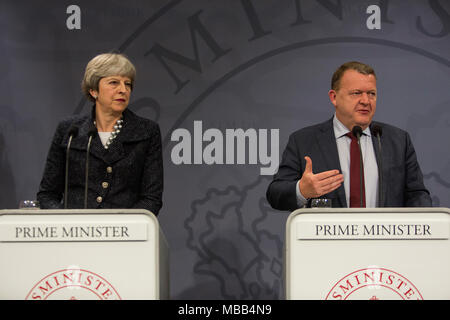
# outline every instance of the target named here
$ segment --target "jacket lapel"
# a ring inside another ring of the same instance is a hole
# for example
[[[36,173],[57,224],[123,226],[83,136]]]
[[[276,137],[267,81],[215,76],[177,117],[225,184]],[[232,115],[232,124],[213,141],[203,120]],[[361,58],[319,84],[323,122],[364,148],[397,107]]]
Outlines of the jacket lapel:
[[[384,207],[386,200],[387,191],[386,176],[385,171],[382,164],[387,162],[386,161],[386,154],[381,154],[381,159],[380,156],[380,150],[379,146],[378,139],[373,133],[372,136],[372,143],[374,148],[377,164],[378,165],[379,183],[381,178],[381,182],[382,194],[380,194],[380,189],[378,195],[379,207]],[[382,145],[383,143],[383,136],[380,137],[381,143]],[[382,200],[380,202],[380,196],[382,196]],[[380,185],[377,187],[380,188]],[[376,124],[380,125],[379,123]],[[382,170],[379,169],[381,168]]]
[[[150,133],[145,129],[147,127],[143,123],[144,120],[138,117],[130,110],[126,109],[123,114],[124,123],[121,131],[108,149],[105,149],[101,142],[98,133],[93,136],[90,149],[90,155],[103,160],[106,164],[111,165],[120,160],[126,157],[125,144],[139,141],[147,139],[150,137]],[[77,121],[77,125],[79,129],[77,137],[72,140],[71,149],[76,149],[87,152],[88,137],[88,133],[93,124],[93,118],[91,114],[90,116],[86,116]],[[63,141],[65,140],[64,147],[67,147],[67,136]]]
[[[150,137],[150,133],[145,129],[148,128],[144,123],[145,120],[137,116],[130,110],[126,109],[123,114],[123,126],[120,133],[119,133],[110,146],[106,151],[100,142],[101,147],[105,151],[103,157],[104,161],[108,163],[108,164],[112,164],[126,157],[127,155],[125,146],[130,143],[134,143],[140,141],[148,139]]]
[[[327,168],[330,168],[327,170],[337,169],[341,172],[340,162],[337,147],[336,140],[333,128],[333,117],[320,127],[318,135],[316,137],[318,145],[322,154],[322,159],[324,159]],[[337,189],[330,193],[339,203],[338,205],[333,204],[333,207],[347,207],[347,205],[344,186],[342,185]]]
[[[74,138],[71,145],[71,149],[81,150],[86,152],[89,139],[88,134],[89,130],[93,127],[93,122],[92,117],[86,116],[81,119],[78,125],[79,130],[77,137]],[[90,154],[100,159],[103,159],[105,154],[105,150],[99,138],[98,134],[94,134],[91,143],[90,150]]]

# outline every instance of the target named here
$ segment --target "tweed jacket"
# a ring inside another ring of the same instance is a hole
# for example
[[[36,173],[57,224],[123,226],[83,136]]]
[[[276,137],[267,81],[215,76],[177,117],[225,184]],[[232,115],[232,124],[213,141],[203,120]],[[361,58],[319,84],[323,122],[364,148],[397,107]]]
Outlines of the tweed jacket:
[[[266,194],[267,199],[274,209],[293,211],[298,208],[296,194],[297,181],[301,178],[306,165],[305,156],[309,156],[312,160],[314,173],[337,169],[341,170],[336,141],[333,128],[333,118],[327,121],[319,124],[301,129],[291,134],[277,173],[268,187]],[[378,165],[382,167],[382,194],[383,203],[379,203],[379,207],[431,207],[432,203],[430,195],[423,182],[423,176],[409,134],[405,131],[385,123],[373,122],[382,128],[381,143],[382,147],[381,158],[377,138],[372,134],[372,141]],[[332,199],[332,207],[348,207],[343,183],[340,187],[321,197]]]
[[[91,142],[89,164],[88,197],[87,208],[139,208],[146,209],[157,215],[162,205],[163,179],[163,167],[160,129],[157,123],[140,117],[131,111],[127,109],[123,112],[123,126],[121,131],[106,150],[102,144],[99,135],[95,134]],[[42,180],[37,195],[37,199],[43,209],[55,209],[64,207],[63,201],[65,178],[66,151],[69,138],[69,129],[73,124],[79,128],[78,134],[73,139],[70,147],[67,208],[84,208],[85,172],[85,166],[89,129],[93,126],[95,107],[90,115],[71,117],[59,123],[49,151]]]

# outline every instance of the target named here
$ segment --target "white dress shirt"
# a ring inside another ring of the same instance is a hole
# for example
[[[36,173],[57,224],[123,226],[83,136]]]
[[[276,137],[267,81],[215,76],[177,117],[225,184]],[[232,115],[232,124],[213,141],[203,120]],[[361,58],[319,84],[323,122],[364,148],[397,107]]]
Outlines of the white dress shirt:
[[[366,199],[366,207],[376,207],[378,198],[378,167],[369,127],[363,131],[363,134],[360,139],[364,170],[365,191]],[[333,126],[342,173],[344,177],[344,186],[347,204],[349,207],[350,189],[350,148],[351,138],[346,136],[349,131],[337,118],[335,113],[333,120]],[[307,199],[301,194],[298,180],[296,187],[297,203],[299,207],[303,207],[307,203]]]
[[[106,147],[106,143],[110,137],[112,133],[113,132],[98,132],[100,139],[104,147],[105,145]]]

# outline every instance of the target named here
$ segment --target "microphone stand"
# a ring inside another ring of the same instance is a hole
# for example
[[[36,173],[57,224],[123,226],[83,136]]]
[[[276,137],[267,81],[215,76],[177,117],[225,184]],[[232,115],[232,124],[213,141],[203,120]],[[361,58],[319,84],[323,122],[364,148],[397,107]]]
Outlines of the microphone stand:
[[[93,127],[89,130],[88,134],[89,138],[87,148],[86,158],[85,173],[85,185],[84,204],[84,209],[87,209],[88,190],[88,186],[89,166],[89,156],[92,139],[94,135],[97,131],[97,128]]]
[[[78,131],[78,127],[74,126],[72,126],[69,130],[69,138],[67,147],[66,152],[65,174],[65,178],[64,197],[64,209],[67,209],[68,195],[68,182],[69,162],[69,156],[71,143],[73,138],[77,135]]]
[[[378,207],[382,207],[384,203],[383,194],[383,181],[382,150],[381,141],[382,129],[379,125],[375,124],[374,124],[372,128],[373,133],[377,138],[379,150],[378,157],[377,156],[379,173],[378,175],[379,177],[378,196]]]

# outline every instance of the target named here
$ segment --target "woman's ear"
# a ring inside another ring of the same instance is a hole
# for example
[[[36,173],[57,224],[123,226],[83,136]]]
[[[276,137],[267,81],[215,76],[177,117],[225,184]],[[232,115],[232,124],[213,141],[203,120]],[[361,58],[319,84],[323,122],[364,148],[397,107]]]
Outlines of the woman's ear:
[[[96,90],[90,89],[89,92],[94,99],[97,100],[98,96],[98,92]]]

